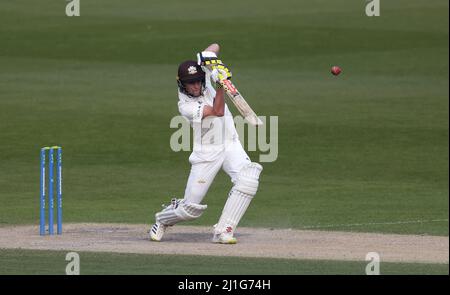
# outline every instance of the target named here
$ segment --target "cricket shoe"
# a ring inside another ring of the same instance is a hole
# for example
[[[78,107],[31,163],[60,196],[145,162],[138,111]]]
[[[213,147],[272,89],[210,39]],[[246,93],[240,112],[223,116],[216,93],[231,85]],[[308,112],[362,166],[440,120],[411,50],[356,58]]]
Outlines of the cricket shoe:
[[[234,237],[233,236],[233,231],[231,227],[227,227],[225,232],[219,233],[221,232],[214,232],[213,238],[212,241],[213,243],[228,244],[235,244],[237,243],[237,239]],[[216,228],[217,224],[213,226]]]
[[[161,241],[162,238],[168,227],[168,226],[158,222],[156,222],[152,227],[150,230],[150,239],[153,241]]]
[[[214,234],[212,241],[213,243],[228,244],[235,244],[237,243],[237,239],[231,234],[227,233],[216,233],[218,234]]]

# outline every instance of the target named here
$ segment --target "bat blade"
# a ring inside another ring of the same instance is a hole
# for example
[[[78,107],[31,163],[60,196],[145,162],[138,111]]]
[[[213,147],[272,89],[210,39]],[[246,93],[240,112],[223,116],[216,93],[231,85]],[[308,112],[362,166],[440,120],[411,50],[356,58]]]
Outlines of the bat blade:
[[[259,126],[264,124],[261,120],[252,109],[234,85],[231,80],[225,79],[220,81],[220,83],[224,89],[226,94],[236,107],[240,113],[250,124],[254,126]]]

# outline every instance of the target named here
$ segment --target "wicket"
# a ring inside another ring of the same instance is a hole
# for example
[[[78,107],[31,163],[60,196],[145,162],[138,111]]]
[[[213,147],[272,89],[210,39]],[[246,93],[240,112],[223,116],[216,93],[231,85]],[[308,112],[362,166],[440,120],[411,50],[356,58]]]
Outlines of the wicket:
[[[45,228],[46,223],[45,218],[45,211],[46,179],[46,154],[48,150],[48,154],[48,206],[48,231],[49,235],[54,235],[54,196],[53,198],[54,190],[54,150],[57,154],[56,159],[56,175],[57,215],[57,234],[62,235],[62,148],[58,146],[54,146],[52,147],[47,147],[41,148],[40,157],[40,235],[46,235]]]

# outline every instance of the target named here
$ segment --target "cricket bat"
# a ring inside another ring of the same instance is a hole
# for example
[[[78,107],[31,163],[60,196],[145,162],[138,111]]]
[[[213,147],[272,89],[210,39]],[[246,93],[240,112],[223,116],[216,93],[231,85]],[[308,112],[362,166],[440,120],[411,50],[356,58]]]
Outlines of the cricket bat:
[[[220,83],[228,97],[230,99],[247,122],[254,126],[259,126],[264,124],[259,117],[255,113],[241,94],[231,80],[225,78],[225,77],[221,77]],[[214,66],[212,66],[207,69],[214,69]]]
[[[255,113],[234,85],[231,80],[227,79],[222,79],[220,83],[229,98],[234,104],[240,113],[250,124],[254,126],[259,126],[264,124],[260,119]]]

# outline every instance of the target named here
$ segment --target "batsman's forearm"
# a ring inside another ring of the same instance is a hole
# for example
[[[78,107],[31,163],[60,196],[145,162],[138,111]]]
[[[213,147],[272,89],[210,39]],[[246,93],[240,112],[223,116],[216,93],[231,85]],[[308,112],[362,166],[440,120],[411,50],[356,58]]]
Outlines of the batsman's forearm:
[[[216,43],[214,43],[210,45],[203,51],[211,51],[215,53],[217,55],[218,55],[220,50],[220,46]]]
[[[218,116],[223,116],[224,114],[224,106],[225,108],[224,99],[224,92],[223,88],[219,88],[216,90],[216,94],[213,105],[213,110],[217,117]]]

